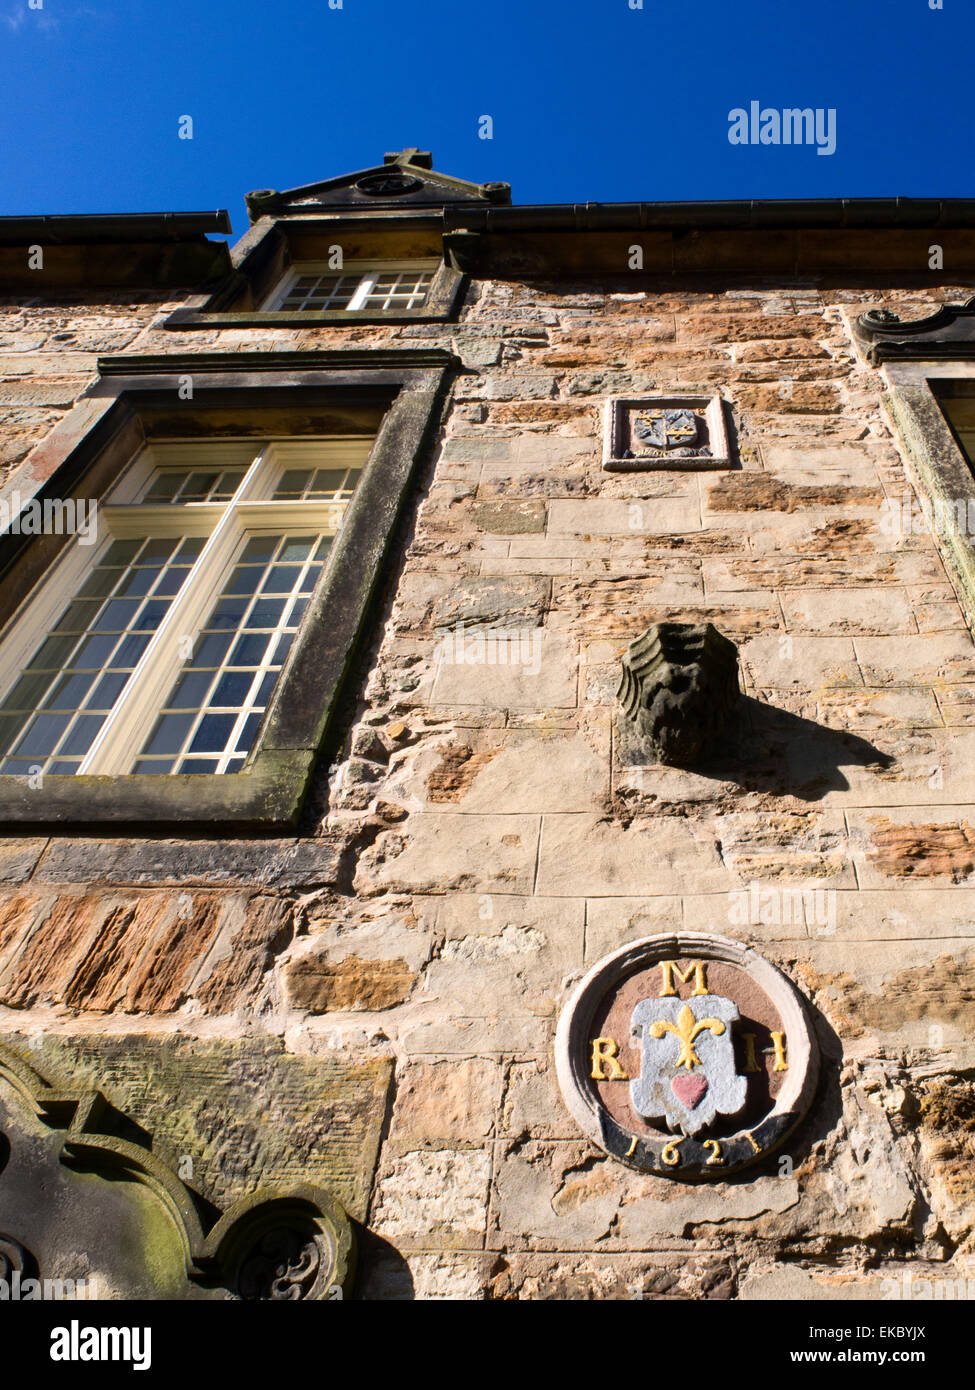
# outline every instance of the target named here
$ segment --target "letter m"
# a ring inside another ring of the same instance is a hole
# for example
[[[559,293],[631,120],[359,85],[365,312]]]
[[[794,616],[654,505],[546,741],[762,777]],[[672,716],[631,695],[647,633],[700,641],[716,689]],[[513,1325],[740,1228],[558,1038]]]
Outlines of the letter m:
[[[782,144],[813,144],[815,137],[815,117],[812,109],[785,108],[782,114]]]
[[[101,1327],[101,1360],[131,1360],[131,1330],[126,1327]]]
[[[702,962],[692,962],[683,973],[675,961],[663,961],[661,965],[663,987],[661,991],[661,997],[677,995],[678,991],[674,984],[674,973],[684,984],[689,983],[692,973],[694,977],[694,987],[692,991],[692,996],[707,994],[706,965]]]

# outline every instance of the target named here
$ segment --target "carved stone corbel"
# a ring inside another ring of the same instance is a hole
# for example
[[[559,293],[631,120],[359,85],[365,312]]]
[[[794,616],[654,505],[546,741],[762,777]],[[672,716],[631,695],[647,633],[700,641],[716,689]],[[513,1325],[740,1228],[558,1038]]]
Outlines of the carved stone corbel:
[[[617,696],[630,729],[659,762],[688,767],[697,762],[730,719],[740,696],[737,646],[710,624],[667,622],[653,625],[632,642],[622,658],[622,674]]]

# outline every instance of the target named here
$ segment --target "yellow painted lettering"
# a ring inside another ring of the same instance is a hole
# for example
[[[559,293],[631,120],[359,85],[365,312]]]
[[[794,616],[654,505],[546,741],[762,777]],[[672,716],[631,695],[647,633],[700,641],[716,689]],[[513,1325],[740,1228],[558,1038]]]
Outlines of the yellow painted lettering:
[[[597,1038],[592,1041],[592,1061],[591,1078],[595,1080],[629,1080],[629,1077],[617,1059],[619,1044],[611,1038]],[[604,1071],[608,1066],[609,1072]]]
[[[663,986],[660,997],[674,996],[679,992],[674,984],[674,973],[684,984],[689,983],[692,973],[694,977],[694,987],[692,991],[692,996],[698,996],[708,993],[706,974],[706,962],[693,962],[688,966],[686,971],[681,971],[676,961],[663,961],[661,965],[663,980]]]

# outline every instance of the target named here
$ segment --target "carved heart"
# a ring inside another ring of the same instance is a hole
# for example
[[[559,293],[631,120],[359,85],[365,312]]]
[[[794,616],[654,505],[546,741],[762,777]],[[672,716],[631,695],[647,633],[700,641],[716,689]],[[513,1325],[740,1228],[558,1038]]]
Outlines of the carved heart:
[[[684,1106],[691,1111],[700,1102],[708,1087],[707,1081],[702,1075],[680,1074],[671,1079],[671,1087],[674,1093]]]

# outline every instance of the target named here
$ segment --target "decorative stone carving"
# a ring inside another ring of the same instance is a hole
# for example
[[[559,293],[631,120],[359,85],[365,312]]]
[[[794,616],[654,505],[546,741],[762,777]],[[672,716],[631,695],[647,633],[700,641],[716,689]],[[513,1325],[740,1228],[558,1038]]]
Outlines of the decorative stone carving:
[[[8,1289],[17,1276],[22,1279],[37,1276],[37,1263],[30,1251],[9,1235],[0,1231],[0,1284],[5,1285]]]
[[[323,1189],[300,1181],[281,1189],[264,1188],[234,1202],[224,1214],[192,1188],[153,1150],[153,1137],[115,1110],[97,1089],[56,1089],[20,1057],[0,1045],[0,1124],[9,1137],[10,1158],[0,1177],[0,1219],[9,1228],[18,1222],[17,1239],[0,1233],[0,1279],[35,1269],[37,1262],[21,1241],[28,1240],[41,1259],[54,1265],[68,1250],[85,1250],[96,1282],[123,1298],[148,1277],[154,1281],[154,1296],[171,1298],[236,1297],[247,1300],[342,1299],[352,1287],[355,1246],[351,1223],[339,1202]],[[102,1184],[70,1183],[71,1170],[116,1179]],[[103,1240],[104,1229],[115,1232],[116,1240]],[[59,1213],[56,1223],[49,1218],[52,1206]]]
[[[634,732],[661,762],[685,767],[696,762],[730,718],[740,695],[737,646],[710,624],[667,622],[651,626],[643,635],[632,642],[622,658],[622,676],[617,694],[624,716]]]
[[[975,357],[975,295],[963,303],[941,305],[930,314],[916,320],[903,320],[895,312],[885,309],[871,309],[860,315],[854,322],[854,331],[867,359],[874,365],[888,361],[923,360],[970,360]]]
[[[730,467],[730,449],[722,399],[716,394],[609,399],[606,404],[603,468],[608,471],[684,470],[721,469]]]
[[[321,1267],[318,1245],[314,1238],[285,1227],[264,1234],[242,1264],[238,1276],[237,1289],[243,1299],[293,1300],[309,1298]]]
[[[650,937],[626,946],[596,964],[578,985],[560,1017],[556,1041],[557,1074],[567,1106],[585,1133],[607,1153],[636,1168],[686,1180],[720,1180],[733,1171],[760,1161],[784,1140],[810,1108],[818,1079],[818,1053],[804,1002],[787,977],[749,947],[717,935],[682,933]]]
[[[239,1203],[211,1232],[207,1242],[215,1268],[221,1270],[221,1281],[243,1300],[293,1301],[343,1298],[349,1287],[352,1248],[351,1227],[335,1200],[310,1187],[298,1187],[285,1194],[257,1193],[245,1203]]]

